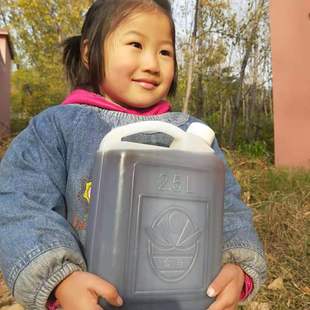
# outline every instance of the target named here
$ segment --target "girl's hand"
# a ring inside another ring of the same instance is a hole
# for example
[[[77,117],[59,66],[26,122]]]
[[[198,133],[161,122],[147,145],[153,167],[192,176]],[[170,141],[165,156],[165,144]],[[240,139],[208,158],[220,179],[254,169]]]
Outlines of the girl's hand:
[[[56,288],[55,292],[55,296],[60,304],[63,310],[98,310],[103,308],[98,305],[98,300],[99,296],[103,297],[107,302],[114,306],[121,306],[123,302],[117,291],[115,287],[108,282],[93,274],[85,272],[76,271],[63,280]]]
[[[242,269],[238,265],[232,264],[225,264],[218,275],[215,279],[210,285],[208,289],[207,293],[209,297],[216,297],[216,301],[207,309],[209,310],[233,310],[237,309],[237,307],[242,289],[244,284],[244,273]]]

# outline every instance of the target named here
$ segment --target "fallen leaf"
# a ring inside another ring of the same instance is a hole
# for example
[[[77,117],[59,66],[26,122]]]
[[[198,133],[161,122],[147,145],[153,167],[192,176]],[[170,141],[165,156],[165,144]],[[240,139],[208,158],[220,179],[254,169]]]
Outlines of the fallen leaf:
[[[305,294],[310,295],[310,287],[303,287],[302,290]]]
[[[273,290],[280,290],[284,289],[284,287],[283,278],[280,277],[278,278],[273,281],[268,285],[268,289]]]
[[[245,203],[249,204],[250,202],[251,197],[251,193],[248,191],[247,191],[243,193],[243,199]]]

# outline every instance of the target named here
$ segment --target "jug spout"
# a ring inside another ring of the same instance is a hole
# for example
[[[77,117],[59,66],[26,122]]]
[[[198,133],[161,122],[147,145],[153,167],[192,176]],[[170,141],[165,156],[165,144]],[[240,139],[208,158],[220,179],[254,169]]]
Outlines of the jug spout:
[[[215,134],[213,130],[208,126],[202,123],[197,122],[193,122],[188,128],[186,132],[197,136],[203,139],[207,144],[210,148],[215,138]]]
[[[204,124],[197,122],[191,124],[188,128],[184,137],[180,140],[174,140],[170,146],[170,148],[192,152],[215,153],[211,147],[215,137],[215,133],[211,128]]]

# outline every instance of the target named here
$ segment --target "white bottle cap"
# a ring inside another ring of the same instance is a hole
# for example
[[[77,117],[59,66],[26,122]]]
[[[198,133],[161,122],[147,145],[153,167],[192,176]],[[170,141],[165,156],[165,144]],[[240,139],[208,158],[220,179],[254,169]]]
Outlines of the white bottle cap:
[[[197,122],[193,122],[188,128],[186,132],[189,133],[193,134],[200,137],[201,138],[210,146],[211,146],[214,140],[215,136],[215,134],[213,130],[208,126],[202,123]]]

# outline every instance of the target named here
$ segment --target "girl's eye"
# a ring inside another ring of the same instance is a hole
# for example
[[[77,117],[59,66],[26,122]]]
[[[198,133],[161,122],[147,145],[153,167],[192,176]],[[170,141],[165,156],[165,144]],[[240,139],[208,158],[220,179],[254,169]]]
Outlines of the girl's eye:
[[[142,45],[138,42],[132,42],[128,45],[134,46],[133,47],[141,49],[142,47]]]
[[[166,56],[170,56],[173,54],[168,50],[163,50],[159,53],[161,53],[161,55]]]

